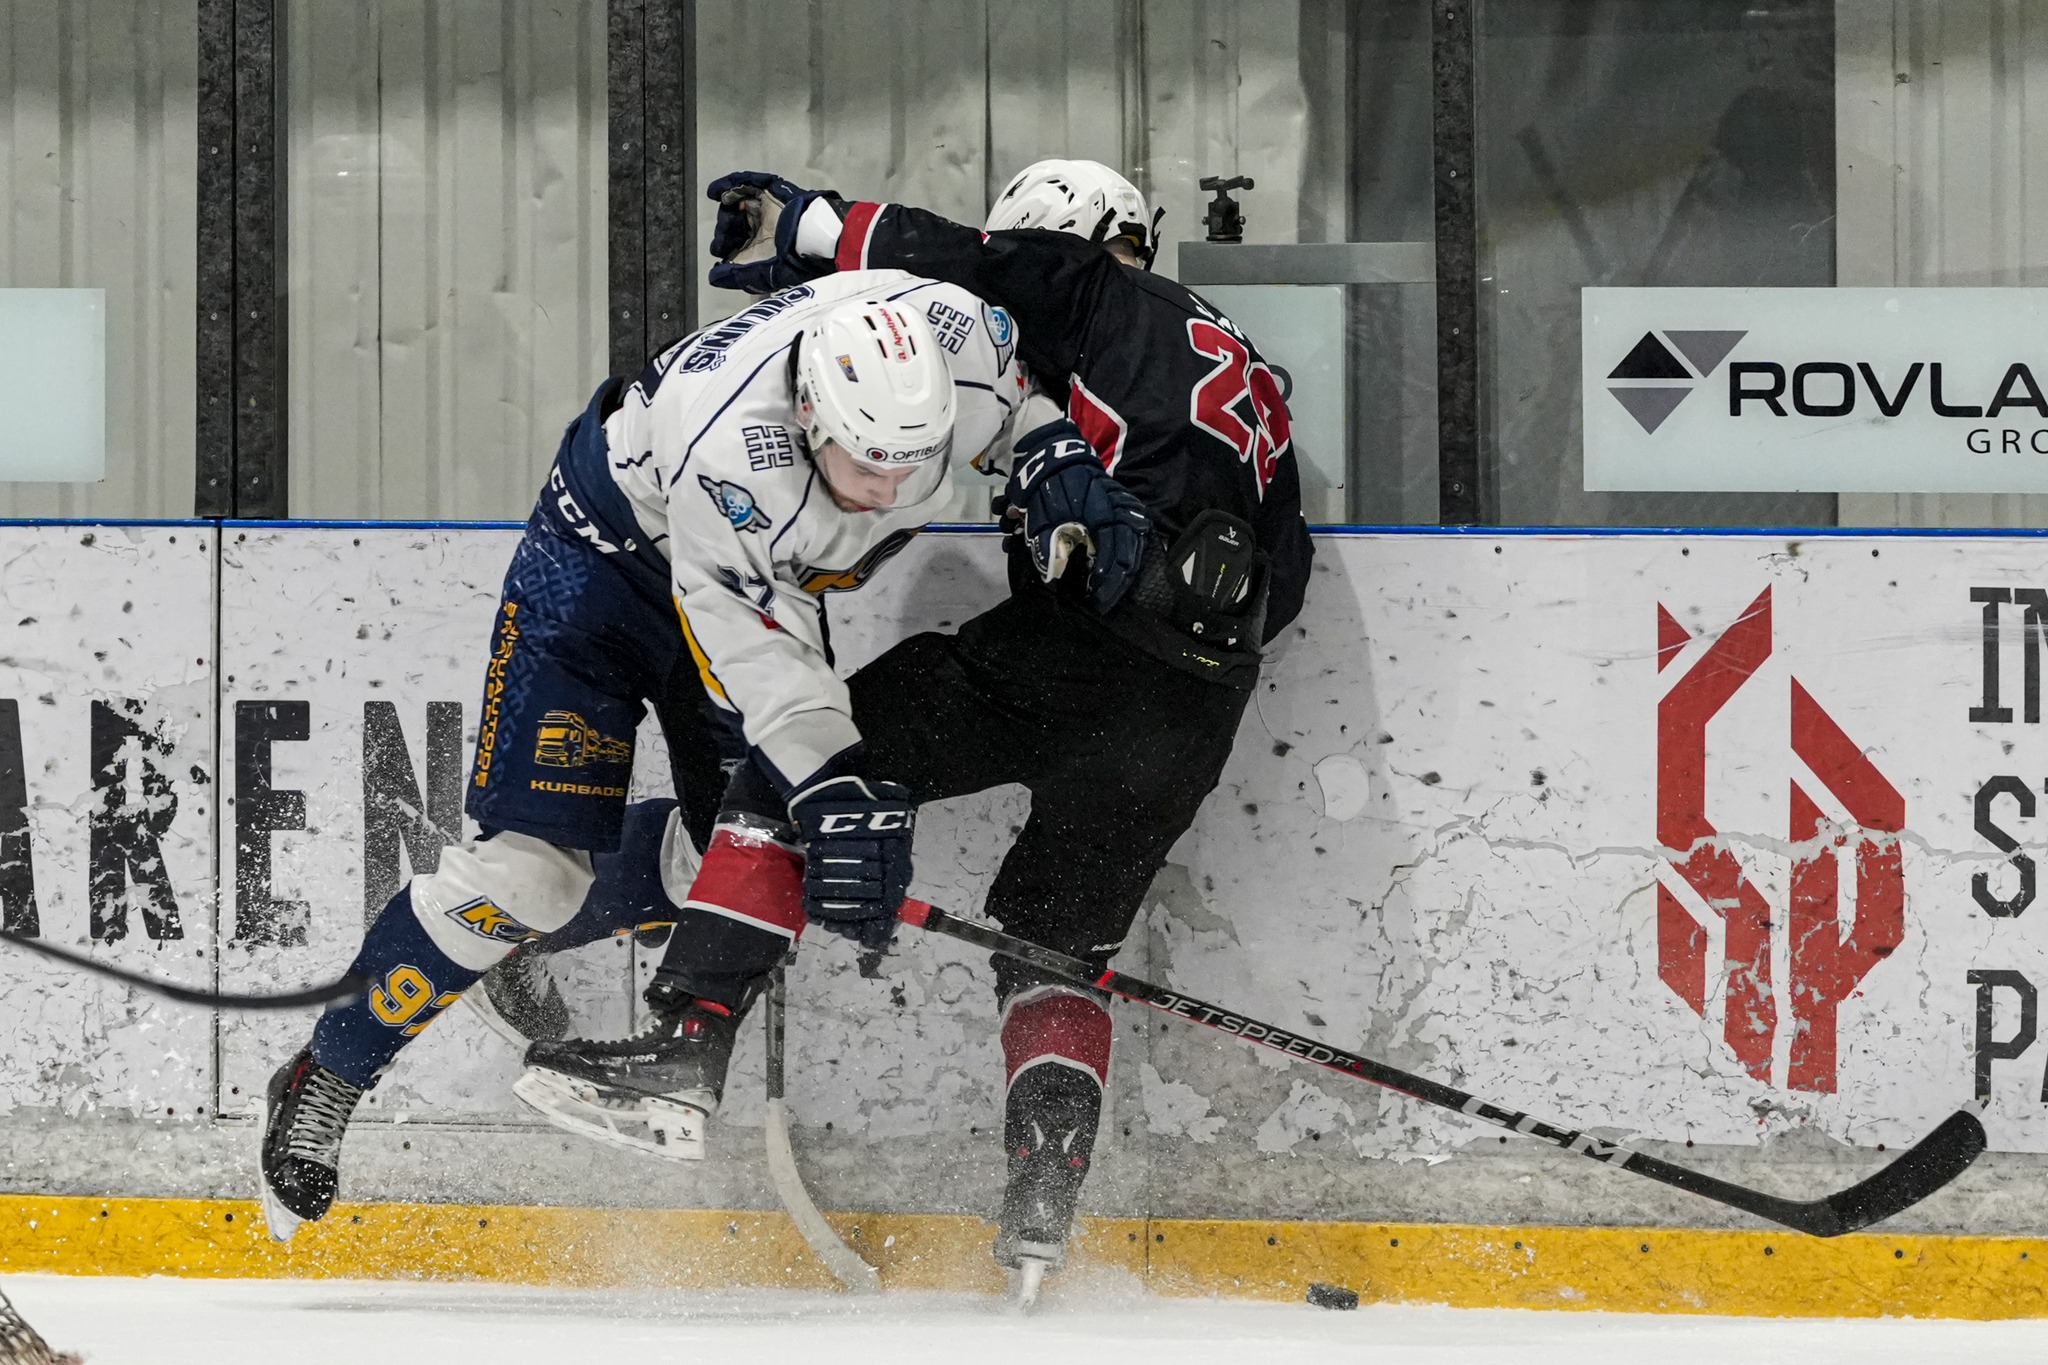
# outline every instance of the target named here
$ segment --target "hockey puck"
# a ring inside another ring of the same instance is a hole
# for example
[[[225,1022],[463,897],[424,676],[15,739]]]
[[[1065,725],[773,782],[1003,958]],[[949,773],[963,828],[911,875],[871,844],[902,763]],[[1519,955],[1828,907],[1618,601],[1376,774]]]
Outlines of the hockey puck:
[[[1326,1309],[1345,1311],[1357,1309],[1360,1295],[1355,1291],[1341,1286],[1318,1282],[1313,1282],[1308,1288],[1306,1299],[1309,1304]]]

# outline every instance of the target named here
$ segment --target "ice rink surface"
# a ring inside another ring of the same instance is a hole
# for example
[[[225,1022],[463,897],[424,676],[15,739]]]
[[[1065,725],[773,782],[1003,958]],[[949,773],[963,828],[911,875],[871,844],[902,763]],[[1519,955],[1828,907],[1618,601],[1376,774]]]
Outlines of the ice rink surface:
[[[1515,1360],[1520,1365],[1717,1365],[1742,1361],[1790,1364],[1885,1361],[1930,1365],[2037,1362],[2048,1354],[2048,1321],[1986,1323],[1901,1320],[1781,1320],[1372,1307],[1344,1314],[1295,1305],[1155,1298],[1113,1289],[1055,1292],[1034,1316],[1020,1319],[993,1302],[957,1296],[901,1295],[866,1301],[794,1292],[630,1292],[531,1290],[474,1285],[84,1278],[8,1275],[0,1285],[55,1348],[83,1351],[93,1365],[272,1365],[360,1365],[367,1360],[483,1361],[495,1365],[560,1365],[565,1362],[811,1361],[826,1365],[1078,1365],[1085,1361],[1171,1360],[1178,1365],[1273,1358],[1295,1365],[1373,1362],[1424,1365]]]

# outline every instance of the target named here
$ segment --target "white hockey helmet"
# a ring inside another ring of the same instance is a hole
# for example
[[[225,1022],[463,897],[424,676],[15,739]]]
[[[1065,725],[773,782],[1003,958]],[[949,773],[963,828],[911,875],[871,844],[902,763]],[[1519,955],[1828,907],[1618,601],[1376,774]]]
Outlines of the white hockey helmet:
[[[946,475],[956,412],[955,384],[944,353],[922,312],[884,300],[866,298],[843,302],[825,311],[806,328],[799,343],[795,372],[795,398],[798,421],[815,459],[828,440],[843,449],[858,464],[886,474],[911,469],[911,476],[897,485],[894,507],[920,503],[940,488]]]
[[[1149,269],[1158,247],[1158,226],[1164,210],[1150,211],[1143,195],[1128,180],[1104,164],[1088,160],[1047,159],[1031,164],[1014,177],[997,197],[983,228],[989,232],[1020,228],[1037,228],[1070,233],[1098,243],[1117,236],[1129,239],[1143,265]]]

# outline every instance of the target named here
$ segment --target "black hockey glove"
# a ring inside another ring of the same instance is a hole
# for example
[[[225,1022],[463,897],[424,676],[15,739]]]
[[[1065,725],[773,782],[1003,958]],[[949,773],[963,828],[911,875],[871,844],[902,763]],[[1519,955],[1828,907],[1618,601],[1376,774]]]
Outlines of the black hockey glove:
[[[1065,418],[1034,429],[1018,441],[1011,475],[1003,495],[1009,517],[1020,517],[1035,567],[1048,582],[1060,577],[1078,541],[1089,550],[1088,595],[1098,613],[1108,614],[1129,590],[1140,565],[1150,520],[1144,504],[1110,475],[1076,426]]]
[[[915,806],[904,786],[843,775],[825,779],[797,793],[789,802],[789,814],[805,844],[805,910],[808,918],[822,928],[854,939],[869,949],[882,949],[893,936],[897,913],[911,882]]]
[[[830,257],[805,256],[797,251],[797,231],[806,210],[821,199],[843,218],[846,203],[834,190],[806,191],[770,172],[738,171],[721,176],[707,185],[706,196],[720,204],[711,240],[711,253],[721,261],[710,270],[709,281],[715,287],[741,290],[755,294],[769,294],[834,272],[836,266]],[[782,205],[774,223],[772,253],[750,261],[736,261],[761,228],[767,196]]]

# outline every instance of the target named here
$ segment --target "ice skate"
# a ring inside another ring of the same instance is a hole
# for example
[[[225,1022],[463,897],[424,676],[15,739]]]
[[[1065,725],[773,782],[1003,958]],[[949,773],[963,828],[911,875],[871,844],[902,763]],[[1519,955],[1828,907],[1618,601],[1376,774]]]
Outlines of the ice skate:
[[[1039,1065],[1017,1076],[1007,1100],[1005,1129],[1009,1174],[993,1251],[995,1260],[1011,1272],[1011,1301],[1022,1310],[1035,1305],[1045,1273],[1061,1269],[1080,1189],[1087,1173],[1100,1112],[1100,1087],[1092,1076],[1061,1065]]]
[[[650,1025],[640,1033],[622,1040],[538,1042],[528,1049],[525,1074],[513,1085],[515,1095],[557,1126],[594,1139],[670,1160],[702,1160],[707,1121],[720,1099],[737,1032],[738,1016],[720,1005],[686,997],[666,1010],[657,1005]]]
[[[548,968],[546,956],[524,946],[487,972],[463,997],[480,1019],[497,1034],[521,1050],[533,1042],[558,1041],[569,1036],[570,1018],[562,993]]]
[[[261,1190],[266,1224],[274,1241],[288,1242],[302,1222],[324,1218],[337,1191],[339,1150],[351,1115],[365,1089],[316,1063],[305,1049],[284,1065],[271,1079],[267,1092],[266,1126],[260,1154]]]

